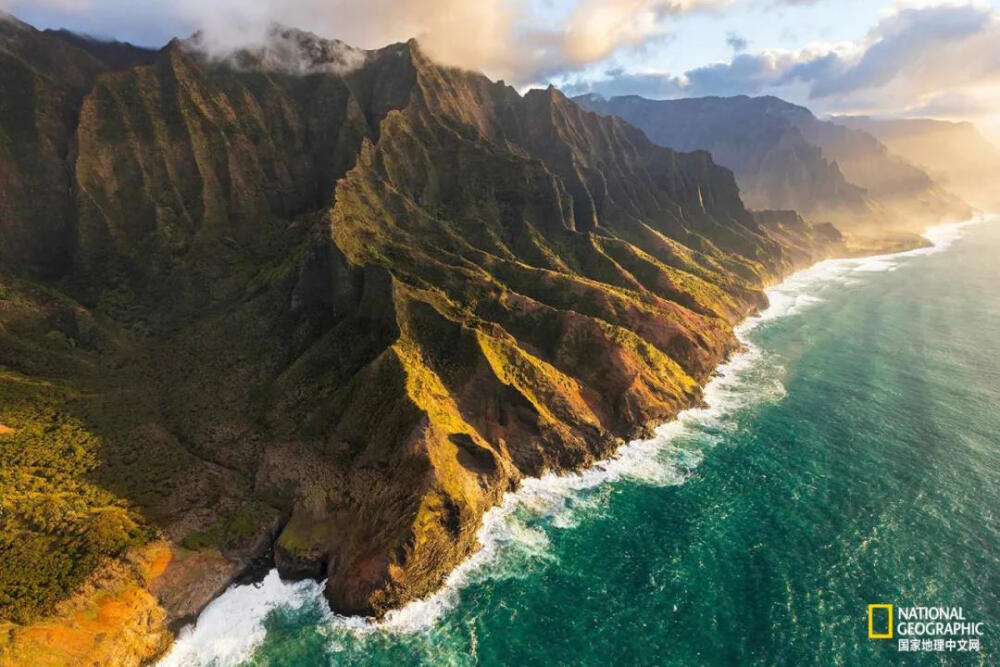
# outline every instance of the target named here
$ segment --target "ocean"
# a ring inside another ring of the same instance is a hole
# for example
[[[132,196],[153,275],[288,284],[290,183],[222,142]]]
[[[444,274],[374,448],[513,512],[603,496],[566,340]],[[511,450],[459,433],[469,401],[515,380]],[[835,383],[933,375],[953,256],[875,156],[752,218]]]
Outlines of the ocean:
[[[1000,651],[1000,295],[1000,219],[936,228],[927,234],[936,246],[891,256],[822,262],[770,290],[771,307],[737,329],[747,348],[722,369],[706,390],[707,408],[689,410],[650,440],[631,443],[614,459],[583,473],[532,480],[487,516],[480,537],[483,548],[453,573],[442,592],[375,622],[332,615],[316,582],[283,583],[273,571],[257,586],[235,586],[208,607],[194,626],[184,629],[163,665],[716,665],[996,664]],[[982,623],[978,651],[966,646],[923,650],[898,639],[868,639],[868,604],[908,607],[961,607],[965,618]]]

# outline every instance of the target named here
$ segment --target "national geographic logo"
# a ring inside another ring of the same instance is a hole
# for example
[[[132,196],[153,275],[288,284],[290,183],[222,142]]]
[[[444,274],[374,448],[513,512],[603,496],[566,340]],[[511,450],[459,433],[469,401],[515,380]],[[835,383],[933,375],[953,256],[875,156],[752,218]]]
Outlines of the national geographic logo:
[[[983,634],[983,623],[970,620],[962,607],[932,606],[917,606],[897,607],[892,604],[880,603],[867,605],[868,638],[872,640],[898,640],[897,651],[902,652],[928,651],[933,652],[977,652],[981,650],[980,639]]]
[[[868,604],[868,639],[893,639],[893,604]],[[884,627],[884,631],[878,631]],[[878,616],[878,622],[875,620]]]

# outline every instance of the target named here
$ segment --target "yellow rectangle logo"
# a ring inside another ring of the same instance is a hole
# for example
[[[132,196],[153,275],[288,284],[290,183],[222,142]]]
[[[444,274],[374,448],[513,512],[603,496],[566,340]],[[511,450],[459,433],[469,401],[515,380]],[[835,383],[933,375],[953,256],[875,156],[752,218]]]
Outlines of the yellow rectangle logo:
[[[868,635],[869,639],[893,639],[893,604],[868,604]],[[887,611],[887,631],[884,633],[876,633],[874,630],[874,610],[883,609]]]

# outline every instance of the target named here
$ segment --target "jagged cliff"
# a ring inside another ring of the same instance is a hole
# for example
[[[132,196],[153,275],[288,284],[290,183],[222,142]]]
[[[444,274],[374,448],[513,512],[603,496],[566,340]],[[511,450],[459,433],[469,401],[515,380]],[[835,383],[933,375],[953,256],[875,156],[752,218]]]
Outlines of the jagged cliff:
[[[743,207],[733,176],[703,152],[679,153],[655,145],[625,122],[586,112],[552,88],[523,95],[474,73],[436,66],[411,41],[368,53],[293,30],[275,29],[267,45],[220,59],[205,56],[194,42],[175,41],[151,58],[101,59],[72,40],[3,21],[2,99],[25,86],[36,92],[0,109],[3,217],[0,221],[0,452],[3,456],[0,603],[7,630],[0,651],[21,658],[39,649],[37,628],[91,607],[111,564],[124,562],[112,595],[129,595],[147,633],[130,630],[121,637],[141,636],[130,659],[143,659],[163,648],[163,624],[188,618],[257,558],[273,558],[283,575],[328,578],[327,596],[340,612],[377,614],[433,591],[453,566],[473,550],[481,516],[525,476],[585,466],[696,402],[714,367],[737,347],[731,326],[764,303],[763,286],[838,246],[836,231],[795,221],[761,223]]]
[[[679,150],[708,149],[719,163],[733,169],[749,207],[764,209],[792,209],[815,221],[832,221],[843,227],[921,230],[927,224],[967,217],[972,213],[969,206],[941,187],[924,170],[891,153],[870,134],[816,118],[808,109],[773,97],[711,97],[674,100],[651,100],[636,96],[622,96],[607,100],[595,95],[583,95],[574,100],[594,112],[618,116],[644,130],[654,142]]]

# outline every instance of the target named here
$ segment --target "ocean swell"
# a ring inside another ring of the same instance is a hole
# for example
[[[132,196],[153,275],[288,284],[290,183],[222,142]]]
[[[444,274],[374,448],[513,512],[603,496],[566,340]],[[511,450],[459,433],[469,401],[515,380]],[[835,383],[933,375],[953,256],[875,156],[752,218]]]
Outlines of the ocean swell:
[[[732,424],[728,417],[747,407],[784,397],[783,369],[749,338],[752,331],[766,323],[798,314],[824,299],[824,291],[861,280],[865,274],[893,270],[910,258],[942,251],[962,236],[964,227],[983,219],[930,228],[924,235],[933,246],[895,254],[861,258],[826,260],[794,274],[767,291],[770,307],[734,328],[745,349],[720,367],[704,389],[705,407],[687,409],[675,420],[657,428],[653,438],[629,442],[609,459],[583,471],[526,479],[517,491],[506,495],[502,504],[485,514],[478,536],[481,548],[451,573],[442,589],[428,597],[391,612],[382,621],[337,615],[329,609],[322,594],[323,584],[315,581],[283,582],[273,569],[260,584],[233,586],[204,609],[196,624],[183,628],[169,654],[159,664],[165,667],[196,665],[235,665],[247,659],[266,637],[265,621],[273,611],[319,604],[325,624],[349,632],[415,632],[430,627],[459,602],[463,588],[484,578],[517,577],[527,570],[525,561],[548,559],[546,528],[557,529],[571,527],[601,499],[596,489],[616,481],[665,486],[682,484],[702,460],[703,452],[715,444]]]

